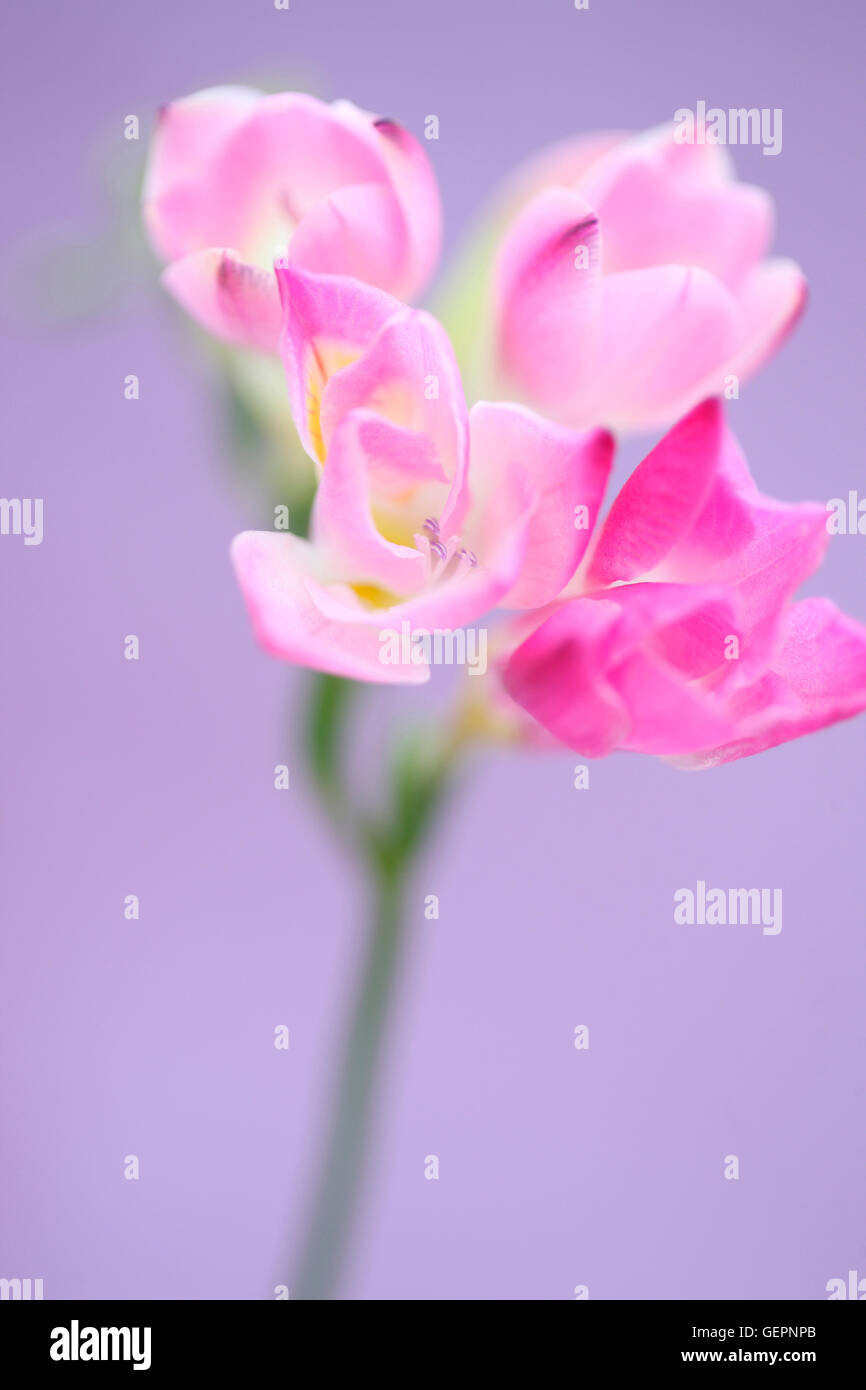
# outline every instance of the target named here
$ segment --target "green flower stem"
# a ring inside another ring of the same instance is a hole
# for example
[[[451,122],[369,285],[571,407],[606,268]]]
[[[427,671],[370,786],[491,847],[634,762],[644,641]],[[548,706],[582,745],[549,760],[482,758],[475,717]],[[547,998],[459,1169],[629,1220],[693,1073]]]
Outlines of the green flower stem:
[[[450,737],[440,742],[426,730],[423,743],[418,737],[402,742],[392,762],[390,788],[392,802],[383,822],[371,821],[353,811],[341,777],[343,734],[354,685],[334,677],[316,677],[308,710],[306,746],[311,771],[323,806],[337,822],[363,860],[373,891],[373,919],[354,1008],[343,1045],[331,1122],[292,1298],[323,1301],[335,1297],[362,1190],[387,1027],[406,938],[405,898],[408,880],[449,781],[460,740]]]
[[[345,725],[350,701],[357,688],[354,683],[331,675],[314,675],[312,682],[305,722],[305,748],[309,769],[320,800],[332,823],[351,839],[356,836],[351,807],[342,776]]]
[[[405,933],[403,929],[405,874],[393,872],[380,875],[376,886],[374,918],[356,1004],[343,1048],[343,1058],[324,1164],[321,1171],[306,1240],[292,1294],[295,1299],[326,1300],[334,1297],[359,1201],[369,1141],[378,1072]]]

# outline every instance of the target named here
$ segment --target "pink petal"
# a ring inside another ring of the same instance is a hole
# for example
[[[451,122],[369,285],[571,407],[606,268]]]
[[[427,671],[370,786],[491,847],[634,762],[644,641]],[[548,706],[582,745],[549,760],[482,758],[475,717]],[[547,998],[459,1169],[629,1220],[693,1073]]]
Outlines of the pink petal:
[[[347,277],[312,275],[291,264],[277,264],[276,274],[283,310],[283,328],[280,347],[286,369],[293,415],[303,444],[313,459],[323,463],[326,453],[321,422],[322,397],[331,376],[364,353],[389,318],[403,310],[403,305],[384,292]]]
[[[354,588],[332,577],[326,552],[292,535],[249,531],[236,537],[231,548],[234,565],[258,642],[270,653],[287,661],[344,676],[380,683],[420,683],[429,677],[428,667],[413,661],[389,663],[382,660],[383,635],[407,629],[409,634],[423,631],[448,633],[475,621],[494,606],[511,585],[520,567],[525,540],[525,522],[513,514],[510,528],[496,527],[495,544],[487,549],[483,564],[459,566],[450,578],[426,586],[416,594],[390,605],[369,606]]]
[[[508,467],[502,469],[499,486],[470,519],[465,533],[455,548],[474,551],[474,561],[458,556],[449,563],[450,577],[436,578],[421,591],[390,611],[396,621],[409,620],[414,626],[456,628],[476,621],[503,601],[518,579],[525,560],[531,497],[522,470]],[[447,535],[447,527],[443,526],[441,535]]]
[[[434,479],[455,484],[451,502],[443,521],[458,526],[466,506],[465,481],[468,452],[468,416],[459,371],[448,336],[433,317],[419,310],[401,309],[387,320],[362,354],[330,377],[322,395],[320,419],[322,439],[326,452],[338,424],[349,412],[361,408],[375,412],[386,425],[381,436],[391,435],[391,452],[401,447],[408,465]]]
[[[203,226],[194,227],[172,217],[163,202],[173,190],[199,180],[230,134],[251,111],[262,96],[255,89],[228,86],[207,89],[164,107],[160,113],[150,149],[143,193],[143,209],[151,239],[164,259],[172,260],[208,245]],[[225,239],[217,235],[211,240],[218,244]]]
[[[631,143],[632,148],[642,148],[655,151],[670,180],[688,186],[702,186],[709,189],[729,184],[735,180],[736,174],[734,163],[729,151],[723,144],[681,142],[676,137],[674,122],[666,122],[633,135]]]
[[[660,427],[693,407],[706,393],[702,386],[711,373],[729,361],[742,335],[742,313],[736,300],[718,279],[701,268],[662,266],[605,276],[601,283],[601,337],[591,406],[580,396],[578,411],[582,418],[588,408],[601,420],[616,428],[639,430]],[[566,402],[562,416],[576,425],[582,421],[572,417]]]
[[[582,435],[551,423],[521,407],[480,402],[470,412],[471,446],[470,478],[473,494],[482,505],[502,484],[508,468],[520,469],[532,499],[527,532],[527,546],[520,577],[505,601],[511,607],[539,607],[557,596],[572,576],[585,551],[595,525],[613,458],[614,441],[604,430]],[[587,526],[581,525],[585,517],[577,515],[578,508],[586,508]]]
[[[588,174],[609,153],[629,140],[629,134],[622,132],[604,132],[586,136],[572,137],[553,143],[521,165],[511,179],[506,190],[506,202],[519,205],[527,203],[533,197],[553,185],[579,191]]]
[[[483,559],[474,567],[466,566],[452,579],[427,587],[387,611],[388,625],[398,626],[405,619],[415,628],[454,630],[465,625],[475,623],[499,604],[519,573],[525,547],[525,525],[521,519],[513,517],[510,529],[498,533],[495,546],[488,546]]]
[[[424,482],[450,485],[447,502],[436,489],[419,507],[433,507],[443,526],[459,527],[468,502],[465,483],[468,454],[468,419],[459,372],[447,335],[430,315],[405,308],[391,297],[347,277],[316,276],[291,265],[278,267],[277,274],[285,314],[282,347],[294,417],[304,444],[311,457],[324,464],[335,431],[346,416],[359,408],[376,414],[380,420],[366,422],[365,435],[369,449],[378,456],[377,487],[380,502],[396,504],[395,522],[400,526],[400,495]],[[391,538],[406,541],[412,530]]]
[[[399,293],[407,283],[408,276],[399,269],[408,256],[408,241],[404,215],[393,189],[385,182],[347,185],[334,191],[307,212],[292,236],[290,250],[291,262],[313,272],[351,276],[375,285],[387,285],[390,291]]]
[[[208,244],[234,244],[249,260],[270,261],[278,247],[284,245],[307,213],[345,185],[387,181],[387,170],[372,131],[340,118],[329,105],[304,94],[290,93],[263,97],[223,144],[210,170],[203,171],[200,187],[210,218]]]
[[[779,348],[801,317],[807,302],[807,285],[800,267],[790,260],[775,258],[754,269],[738,292],[744,320],[742,344],[727,370],[744,379],[748,378]]]
[[[582,379],[593,373],[599,328],[600,292],[599,287],[600,241],[597,217],[581,198],[564,188],[551,188],[534,198],[516,219],[503,243],[496,274],[497,327],[502,370],[519,388],[544,405],[574,413],[581,398]]]
[[[245,532],[236,537],[232,545],[232,559],[257,640],[270,654],[293,663],[342,676],[379,683],[422,683],[429,678],[429,667],[415,664],[389,664],[382,662],[382,629],[393,626],[386,610],[367,610],[349,586],[325,584],[318,573],[318,555],[309,543],[291,535],[262,532]]]
[[[265,267],[291,240],[293,260],[314,270],[356,275],[408,297],[416,294],[429,277],[438,256],[441,239],[441,208],[434,173],[420,145],[392,122],[381,121],[343,101],[331,106],[298,92],[266,96],[242,89],[215,89],[167,108],[154,141],[145,188],[145,214],[157,250],[171,261],[210,247],[234,247],[242,260]]]
[[[334,577],[376,586],[383,590],[405,595],[418,590],[424,583],[427,571],[427,559],[415,546],[393,543],[383,536],[373,519],[371,474],[375,477],[377,463],[376,448],[375,417],[361,411],[356,411],[346,417],[334,436],[315,499],[311,527],[312,539],[325,556],[328,570]],[[419,530],[423,524],[423,516],[406,525],[408,532]]]
[[[193,253],[169,265],[162,275],[163,284],[191,316],[208,331],[220,338],[269,352],[275,351],[279,339],[281,316],[278,288],[274,272],[245,263],[231,250],[210,249]]]
[[[773,200],[761,189],[725,178],[711,146],[678,145],[670,127],[624,143],[591,169],[579,188],[582,196],[593,206],[600,220],[604,241],[603,267],[605,275],[654,265],[700,266],[733,288],[762,259],[771,243],[773,230]]]
[[[443,224],[442,204],[437,181],[429,159],[418,141],[394,121],[384,118],[375,118],[374,125],[408,229],[406,263],[400,280],[388,285],[396,296],[408,300],[416,298],[426,286],[437,265],[441,251]]]

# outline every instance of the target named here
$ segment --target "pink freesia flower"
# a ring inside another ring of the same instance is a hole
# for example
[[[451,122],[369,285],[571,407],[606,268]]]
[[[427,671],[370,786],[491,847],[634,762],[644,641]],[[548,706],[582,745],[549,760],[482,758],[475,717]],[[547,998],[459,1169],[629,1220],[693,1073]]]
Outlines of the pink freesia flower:
[[[273,268],[274,256],[288,247],[293,261],[312,270],[354,275],[409,300],[424,287],[436,263],[441,243],[441,206],[434,173],[418,142],[394,122],[376,118],[343,100],[329,105],[304,94],[265,95],[245,87],[207,89],[163,109],[153,143],[144,188],[144,215],[154,247],[169,264],[163,278],[168,289],[196,320],[217,336],[265,350],[275,350],[281,319]]]
[[[806,290],[802,271],[790,260],[766,259],[774,228],[772,199],[760,189],[736,182],[727,152],[718,145],[678,143],[670,126],[633,138],[598,137],[558,147],[525,175],[518,188],[523,203],[502,240],[495,274],[493,352],[506,394],[518,394],[574,427],[603,423],[620,430],[642,430],[668,425],[706,396],[730,394],[774,352],[804,307]]]
[[[459,372],[447,336],[431,315],[405,307],[381,291],[345,277],[319,276],[285,265],[277,270],[287,320],[282,342],[295,418],[303,443],[322,469],[308,540],[281,533],[246,532],[232,545],[236,572],[259,640],[273,655],[317,669],[369,681],[415,683],[429,678],[427,661],[383,659],[383,633],[451,631],[476,620],[497,604],[528,609],[551,601],[571,578],[584,553],[590,531],[574,526],[577,507],[595,521],[612,459],[613,439],[602,430],[583,435],[545,421],[520,407],[480,403],[467,413]]]
[[[716,400],[701,404],[664,437],[624,485],[561,601],[538,616],[504,665],[503,680],[509,695],[560,741],[590,757],[620,749],[663,755],[691,767],[708,766],[747,756],[858,713],[866,707],[866,629],[821,597],[791,603],[793,592],[820,562],[828,539],[826,508],[818,504],[785,505],[759,494]]]

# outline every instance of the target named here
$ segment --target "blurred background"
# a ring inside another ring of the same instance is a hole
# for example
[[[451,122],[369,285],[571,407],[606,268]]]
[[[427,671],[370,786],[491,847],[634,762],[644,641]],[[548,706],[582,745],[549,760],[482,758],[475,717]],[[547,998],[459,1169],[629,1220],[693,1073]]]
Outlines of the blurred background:
[[[732,150],[740,177],[765,185],[778,203],[777,251],[801,261],[811,284],[811,305],[796,334],[729,411],[763,491],[791,500],[864,494],[863,8],[854,2],[595,0],[582,12],[569,0],[445,0],[409,7],[397,0],[293,0],[287,12],[264,0],[152,0],[146,7],[87,1],[5,9],[3,21],[2,495],[44,497],[44,544],[2,537],[2,862],[0,1276],[43,1278],[45,1298],[268,1298],[287,1277],[317,1156],[334,1057],[366,923],[365,887],[335,841],[304,780],[297,751],[303,678],[255,649],[226,555],[233,533],[264,518],[221,377],[164,295],[136,224],[135,197],[157,106],[204,86],[242,81],[346,97],[422,133],[426,114],[439,116],[440,140],[426,144],[441,184],[451,254],[504,174],[544,143],[584,130],[644,128],[696,104],[783,108],[783,151]],[[824,1298],[826,1281],[866,1267],[866,1056],[863,811],[866,720],[710,772],[685,775],[658,761],[621,756],[592,764],[589,791],[573,789],[573,754],[479,756],[439,827],[414,883],[411,942],[390,1038],[378,1134],[344,1295],[356,1299],[569,1299],[582,1283],[593,1298]],[[676,927],[672,893],[703,878],[712,886],[782,887],[784,929]],[[866,537],[843,536],[811,585],[866,621]],[[447,680],[423,692],[370,692],[363,743],[375,775],[377,740],[393,717],[435,708]],[[622,450],[618,483],[652,440]],[[290,765],[290,790],[273,789],[274,764]],[[139,115],[141,141],[123,140],[126,115]],[[125,635],[140,637],[140,661],[123,660]],[[124,400],[123,378],[139,375],[140,400]],[[440,896],[440,920],[424,920],[427,893]],[[124,920],[126,895],[140,896],[140,920]],[[590,1050],[573,1048],[576,1025],[589,1026]],[[724,1180],[725,1156],[736,1154],[741,1178]],[[278,1024],[290,1028],[289,1051],[273,1048]],[[429,1154],[439,1156],[439,1181],[424,1179]],[[141,1177],[123,1178],[132,1153]]]

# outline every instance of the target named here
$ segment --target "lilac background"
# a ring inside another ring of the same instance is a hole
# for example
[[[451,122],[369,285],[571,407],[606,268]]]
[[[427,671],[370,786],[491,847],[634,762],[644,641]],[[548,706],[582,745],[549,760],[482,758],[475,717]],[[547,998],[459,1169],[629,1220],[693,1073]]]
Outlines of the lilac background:
[[[214,398],[153,285],[86,325],[19,330],[2,363],[2,495],[45,496],[45,544],[2,538],[3,801],[1,1275],[44,1277],[46,1297],[268,1298],[302,1207],[336,1038],[365,917],[363,895],[297,774],[289,794],[272,790],[272,765],[284,759],[286,690],[299,695],[301,680],[254,649],[225,555],[228,538],[252,516],[226,482]],[[702,776],[624,756],[593,764],[589,792],[572,790],[573,756],[484,758],[443,824],[414,887],[414,937],[393,1032],[379,1140],[345,1294],[353,1298],[569,1298],[579,1282],[596,1298],[823,1297],[826,1280],[866,1265],[864,1210],[864,934],[863,768],[864,720]],[[211,83],[302,71],[324,96],[345,95],[421,131],[428,111],[440,115],[441,141],[429,147],[441,181],[452,248],[479,202],[518,158],[573,130],[650,125],[695,102],[784,108],[784,147],[778,159],[736,149],[740,175],[765,184],[778,200],[778,249],[805,265],[813,298],[802,328],[730,412],[764,490],[823,500],[866,485],[863,466],[862,5],[598,0],[579,14],[568,1],[438,0],[294,0],[288,14],[261,0],[152,0],[146,7],[92,1],[4,11],[5,261],[57,220],[98,231],[105,214],[90,172],[94,142],[165,100]],[[672,892],[696,882],[783,887],[784,929],[675,927]],[[866,538],[844,537],[813,585],[866,620]],[[125,633],[141,635],[142,660],[122,660]],[[142,400],[122,400],[125,373],[140,374]],[[123,897],[141,895],[141,922],[124,922]],[[290,1025],[291,1052],[273,1050],[274,1024]],[[440,921],[422,919],[426,892],[441,895]],[[123,1156],[140,1155],[141,1181],[123,1180]],[[573,1050],[575,1024],[590,1025],[591,1051]],[[740,1182],[721,1177],[727,1153],[740,1155]],[[440,1181],[423,1180],[425,1154],[440,1155]]]

